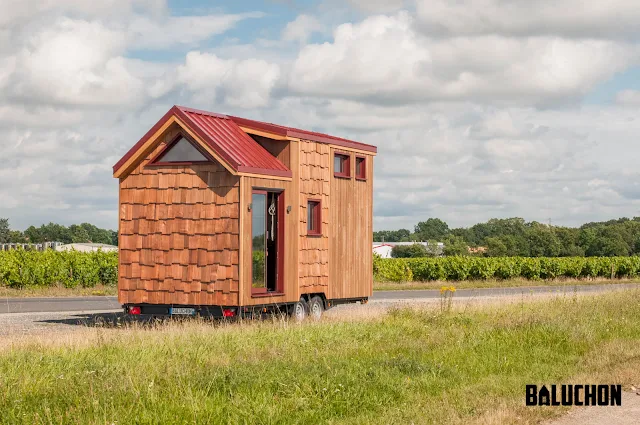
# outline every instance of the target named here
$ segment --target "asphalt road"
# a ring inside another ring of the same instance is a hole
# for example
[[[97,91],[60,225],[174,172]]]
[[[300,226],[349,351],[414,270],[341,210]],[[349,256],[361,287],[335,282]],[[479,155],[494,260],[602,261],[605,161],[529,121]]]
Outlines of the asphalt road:
[[[116,297],[94,297],[50,298],[6,298],[0,300],[0,314],[14,313],[67,312],[117,311],[122,309]],[[543,294],[577,294],[604,292],[626,289],[640,289],[640,284],[636,283],[626,284],[578,285],[556,286],[552,287],[546,286],[538,286],[511,288],[496,288],[460,289],[455,292],[455,298],[489,298],[510,297],[522,295]],[[441,296],[439,290],[407,290],[403,291],[375,291],[370,302],[384,302],[408,300],[424,300],[435,299]]]

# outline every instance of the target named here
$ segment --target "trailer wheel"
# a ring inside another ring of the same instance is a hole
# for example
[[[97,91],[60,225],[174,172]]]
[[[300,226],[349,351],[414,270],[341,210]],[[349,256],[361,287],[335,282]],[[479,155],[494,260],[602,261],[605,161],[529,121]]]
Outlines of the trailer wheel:
[[[310,317],[315,320],[320,320],[324,311],[324,304],[322,299],[318,296],[313,296],[309,304]]]
[[[301,298],[300,300],[292,305],[289,310],[289,314],[295,321],[300,322],[304,320],[308,316],[309,312],[309,306],[305,300]]]

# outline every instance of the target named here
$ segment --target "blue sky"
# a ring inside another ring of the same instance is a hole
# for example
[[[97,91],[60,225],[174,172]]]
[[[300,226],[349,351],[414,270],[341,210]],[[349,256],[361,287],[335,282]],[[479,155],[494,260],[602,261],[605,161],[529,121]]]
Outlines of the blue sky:
[[[48,2],[25,0],[7,9],[0,22],[0,124],[4,158],[0,170],[0,217],[7,217],[16,229],[53,221],[68,225],[88,221],[109,229],[117,226],[117,182],[112,178],[111,167],[173,103],[323,131],[379,146],[375,167],[374,227],[378,229],[409,228],[428,217],[439,217],[453,226],[465,226],[494,217],[515,217],[571,225],[623,216],[640,216],[639,173],[637,169],[640,98],[640,13],[634,0],[587,3],[577,0],[538,1],[354,0],[206,2],[202,1],[120,0],[88,4],[83,0]]]

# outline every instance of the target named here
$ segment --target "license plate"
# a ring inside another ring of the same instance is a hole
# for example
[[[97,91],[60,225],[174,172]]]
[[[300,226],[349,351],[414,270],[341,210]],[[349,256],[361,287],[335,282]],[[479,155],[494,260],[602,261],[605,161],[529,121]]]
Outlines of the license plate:
[[[195,315],[195,308],[183,308],[175,307],[170,309],[170,314],[173,315]]]

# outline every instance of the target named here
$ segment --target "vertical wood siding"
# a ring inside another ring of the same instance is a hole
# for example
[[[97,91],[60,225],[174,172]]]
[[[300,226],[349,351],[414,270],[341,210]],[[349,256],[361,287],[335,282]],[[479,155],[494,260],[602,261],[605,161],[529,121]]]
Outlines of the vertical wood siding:
[[[355,179],[355,155],[351,152],[351,179],[331,177],[331,212],[329,220],[331,230],[329,234],[329,246],[330,284],[328,297],[333,298],[355,298],[372,295],[373,275],[372,266],[372,244],[373,232],[372,227],[373,217],[372,210],[373,188],[373,156],[366,154],[366,181]],[[332,158],[334,149],[331,149]]]
[[[291,160],[291,142],[284,140],[275,140],[260,136],[256,135],[250,136],[271,154],[275,157],[287,167],[293,171],[294,168],[291,165],[290,158]]]
[[[239,196],[240,178],[232,175],[217,163],[187,166],[163,166],[146,168],[147,163],[176,135],[177,127],[171,127],[161,138],[162,142],[120,183],[120,204],[119,223],[120,235],[119,302],[124,303],[194,304],[234,305],[238,304],[239,272]]]

